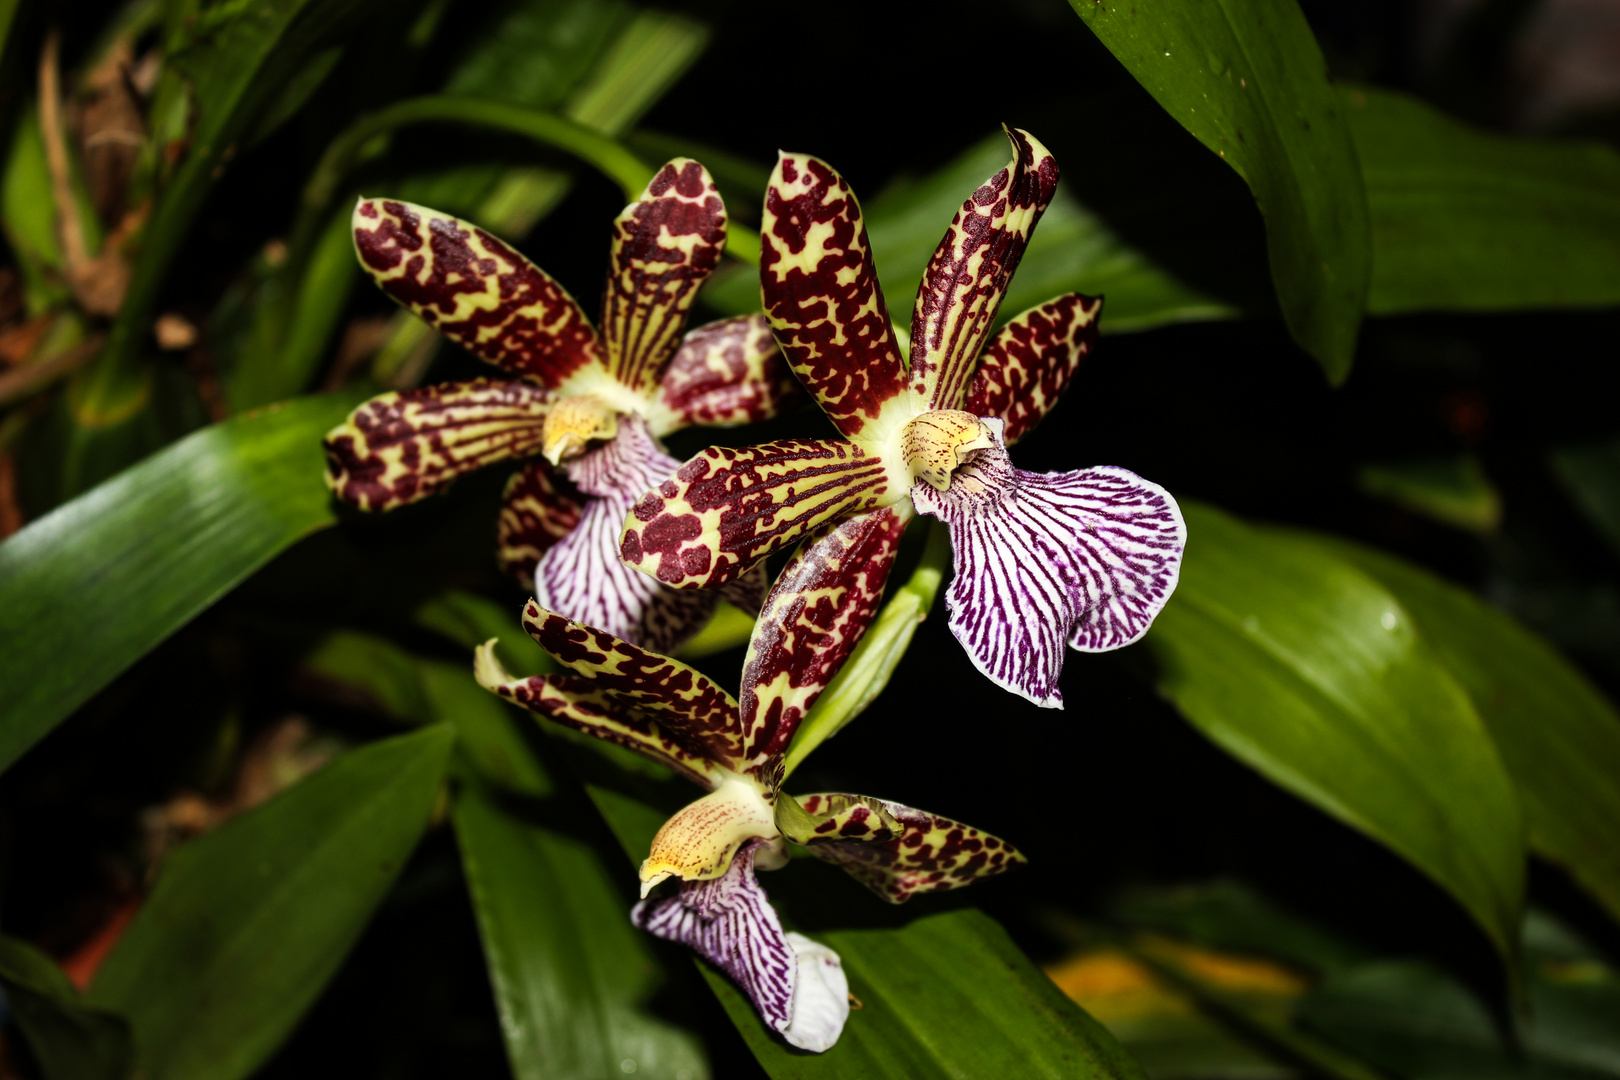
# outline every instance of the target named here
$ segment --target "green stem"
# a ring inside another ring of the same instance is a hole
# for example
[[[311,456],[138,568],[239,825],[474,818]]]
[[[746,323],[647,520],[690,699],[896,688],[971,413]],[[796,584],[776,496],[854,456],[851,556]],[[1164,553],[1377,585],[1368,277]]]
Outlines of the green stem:
[[[909,580],[894,593],[851,655],[803,720],[790,745],[784,762],[784,777],[791,774],[814,749],[856,717],[886,686],[907,649],[916,630],[933,605],[952,555],[946,529],[930,524],[924,552]]]

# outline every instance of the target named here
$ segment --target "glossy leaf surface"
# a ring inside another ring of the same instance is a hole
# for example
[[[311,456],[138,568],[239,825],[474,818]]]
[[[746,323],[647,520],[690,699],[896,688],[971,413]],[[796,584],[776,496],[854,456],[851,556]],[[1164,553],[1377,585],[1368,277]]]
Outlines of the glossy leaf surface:
[[[1318,538],[1324,549],[1354,564],[1391,591],[1416,622],[1417,632],[1469,693],[1519,791],[1531,848],[1565,866],[1620,919],[1620,736],[1620,713],[1578,670],[1541,639],[1473,595],[1393,556],[1343,540]]]
[[[1125,4],[1070,0],[1078,15],[1165,110],[1246,180],[1265,218],[1272,280],[1292,337],[1314,356],[1335,384],[1348,375],[1371,271],[1371,237],[1356,150],[1341,102],[1326,77],[1323,57],[1296,0],[1216,0],[1195,4]]]
[[[1467,693],[1421,636],[1411,613],[1374,578],[1308,542],[1249,527],[1210,507],[1184,504],[1190,541],[1178,592],[1148,636],[1160,664],[1159,689],[1211,740],[1282,787],[1394,850],[1455,896],[1506,957],[1515,939],[1524,886],[1524,831],[1515,787]]]
[[[0,684],[10,688],[0,701],[0,767],[8,764],[96,691],[287,546],[335,520],[322,477],[320,436],[351,409],[358,395],[346,394],[301,399],[207,428],[168,447],[30,525],[0,545],[0,634],[9,644],[0,660]]]
[[[168,1080],[231,1080],[248,1075],[281,1043],[335,972],[415,847],[438,794],[453,737],[449,728],[437,726],[349,752],[271,801],[178,849],[167,858],[154,889],[90,986],[89,1002],[125,1013],[133,1024],[142,1073]]]
[[[1508,137],[1472,128],[1405,94],[1354,85],[1341,93],[1361,164],[1371,218],[1374,258],[1367,310],[1378,315],[1414,311],[1472,311],[1599,306],[1620,303],[1620,154],[1607,145]]]

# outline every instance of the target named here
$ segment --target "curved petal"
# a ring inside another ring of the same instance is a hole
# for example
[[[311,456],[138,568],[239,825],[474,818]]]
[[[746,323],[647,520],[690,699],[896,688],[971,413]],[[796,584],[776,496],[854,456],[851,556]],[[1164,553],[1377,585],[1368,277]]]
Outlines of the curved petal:
[[[780,921],[756,879],[753,866],[756,852],[767,841],[755,840],[739,850],[726,874],[713,880],[687,883],[675,895],[640,901],[631,912],[632,924],[656,936],[685,944],[716,965],[744,990],[765,1023],[796,1047],[820,1052],[835,1044],[849,1012],[848,985],[836,953],[798,934],[784,934]]]
[[[999,685],[1045,707],[1062,708],[1057,682],[1063,664],[1065,639],[1078,650],[1103,651],[1127,645],[1143,635],[1176,586],[1186,532],[1180,511],[1170,494],[1124,469],[1105,467],[1067,473],[1037,474],[1014,469],[999,442],[957,470],[946,492],[918,483],[912,491],[915,508],[947,522],[952,540],[954,575],[947,597],[951,629],[980,671]]]
[[[681,336],[695,292],[716,266],[725,247],[727,217],[719,192],[705,168],[691,159],[677,158],[662,166],[638,201],[627,206],[615,220],[611,257],[600,313],[601,343],[608,371],[623,384],[650,398]]]
[[[688,332],[662,378],[658,399],[649,413],[655,433],[662,435],[689,425],[725,427],[764,420],[797,406],[806,395],[778,348],[767,320],[760,314],[718,320]]]
[[[703,626],[714,609],[717,598],[712,594],[670,588],[624,564],[619,555],[622,525],[635,500],[679,465],[659,447],[639,417],[621,416],[617,436],[567,464],[567,475],[586,498],[577,526],[540,557],[532,580],[541,606],[655,652],[670,653]]]
[[[531,599],[525,607],[522,618],[525,630],[557,661],[585,678],[580,684],[567,683],[570,689],[611,703],[633,715],[655,721],[664,734],[692,754],[720,764],[734,772],[742,771],[743,740],[739,725],[737,704],[725,690],[695,669],[677,660],[650,652],[614,636],[546,610]],[[556,684],[558,676],[547,678]]]
[[[778,578],[757,621],[745,660],[739,695],[748,760],[761,763],[785,750],[802,718],[846,660],[877,614],[884,586],[911,514],[891,505],[820,527],[803,545]]]
[[[392,200],[360,199],[352,218],[355,246],[361,265],[391,298],[485,361],[553,389],[579,369],[599,361],[595,331],[572,297],[552,278],[501,240],[469,223],[424,207]]]
[[[791,367],[842,433],[853,438],[880,413],[883,404],[901,393],[907,385],[904,364],[878,281],[858,203],[845,180],[829,164],[808,155],[782,153],[767,188],[762,225],[761,282],[764,308]]]
[[[570,483],[554,475],[545,462],[535,461],[512,476],[505,487],[497,530],[497,559],[502,571],[514,577],[527,587],[533,583],[536,566],[544,553],[578,525],[581,513],[580,502]]]
[[[818,857],[838,865],[885,900],[898,904],[918,893],[955,889],[1026,863],[1028,858],[1006,841],[950,819],[891,802],[847,794],[815,794],[798,798],[805,811],[825,818],[825,840],[812,840],[806,847]],[[872,803],[882,807],[884,815],[871,814]]]
[[[326,483],[337,497],[366,511],[391,510],[447,489],[457,477],[483,466],[539,452],[545,416],[553,399],[550,392],[522,381],[481,379],[381,394],[360,405],[322,440],[328,461]]]
[[[1062,395],[1082,361],[1096,346],[1102,300],[1071,292],[1027,310],[1010,321],[985,350],[966,393],[963,409],[981,417],[997,417],[1005,421],[1004,440],[1010,446],[1034,428]]]
[[[958,409],[984,341],[1035,226],[1055,193],[1059,172],[1054,157],[1028,132],[1003,127],[1015,153],[1009,165],[987,180],[963,203],[928,265],[916,299],[911,328],[910,371],[912,389],[934,409]]]
[[[710,756],[702,740],[689,738],[676,723],[666,727],[658,721],[660,710],[635,706],[598,691],[590,678],[574,674],[516,678],[506,671],[495,656],[493,639],[477,649],[474,666],[475,676],[482,687],[544,718],[612,744],[622,746],[671,769],[706,788],[717,788],[732,773],[726,765]]]
[[[903,492],[893,490],[883,462],[847,442],[826,440],[786,440],[738,449],[712,447],[693,457],[634,505],[624,524],[620,553],[625,562],[669,585],[682,588],[719,586],[731,581],[771,553],[786,547],[823,523],[897,500]]]

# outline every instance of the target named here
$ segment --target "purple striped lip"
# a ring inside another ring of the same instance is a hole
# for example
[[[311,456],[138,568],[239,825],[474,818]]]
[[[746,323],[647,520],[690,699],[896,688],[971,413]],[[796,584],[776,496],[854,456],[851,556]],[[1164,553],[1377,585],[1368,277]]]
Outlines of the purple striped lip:
[[[1006,454],[1000,419],[984,418],[996,445],[973,453],[943,492],[921,481],[912,486],[915,509],[946,522],[952,538],[954,577],[947,597],[951,629],[980,671],[999,685],[1044,707],[1063,707],[1057,683],[1066,645],[1081,651],[1104,651],[1130,644],[1143,636],[1175,588],[1187,532],[1175,500],[1163,489],[1117,466],[1062,473],[1038,474],[1015,469]]]
[[[739,848],[725,874],[706,881],[685,882],[675,894],[640,901],[631,911],[632,924],[656,936],[685,944],[716,965],[743,989],[764,1021],[794,1047],[820,1052],[835,1045],[849,1014],[848,983],[835,952],[800,935],[784,933],[779,918],[754,874],[755,855],[778,848],[781,842],[755,838]]]

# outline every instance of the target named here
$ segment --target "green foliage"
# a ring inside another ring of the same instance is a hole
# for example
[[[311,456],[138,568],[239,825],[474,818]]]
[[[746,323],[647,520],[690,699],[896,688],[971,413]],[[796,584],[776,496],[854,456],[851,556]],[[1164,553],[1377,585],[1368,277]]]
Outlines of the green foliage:
[[[129,1025],[121,1016],[85,1005],[74,987],[51,959],[25,943],[8,937],[0,937],[0,991],[10,1012],[12,1025],[23,1037],[44,1080],[124,1080],[129,1074],[133,1059]]]
[[[176,851],[168,860],[150,897],[95,979],[88,1001],[130,1017],[142,1073],[153,1076],[231,1080],[248,1075],[279,1045],[342,962],[413,850],[438,796],[452,740],[449,728],[437,726],[351,751],[271,801]]]
[[[1510,958],[1524,890],[1524,833],[1516,789],[1465,689],[1437,658],[1400,601],[1373,577],[1301,540],[1250,528],[1209,507],[1186,506],[1190,540],[1175,603],[1162,612],[1149,637],[1159,663],[1158,687],[1206,736],[1269,779],[1392,848],[1450,892],[1466,908],[1504,956]]]
[[[1366,200],[1351,133],[1309,26],[1294,0],[1222,0],[1198,5],[1136,5],[1070,0],[1087,25],[1166,111],[1246,180],[1265,218],[1272,276],[1283,315],[1294,338],[1317,359],[1332,382],[1341,383],[1349,373],[1373,261]]]
[[[0,765],[10,763],[93,693],[290,544],[335,520],[322,477],[320,439],[358,400],[352,393],[297,400],[212,427],[179,442],[34,523],[0,547],[0,631],[11,645],[0,660],[0,679],[15,689],[0,703]],[[90,604],[117,617],[88,618]]]

